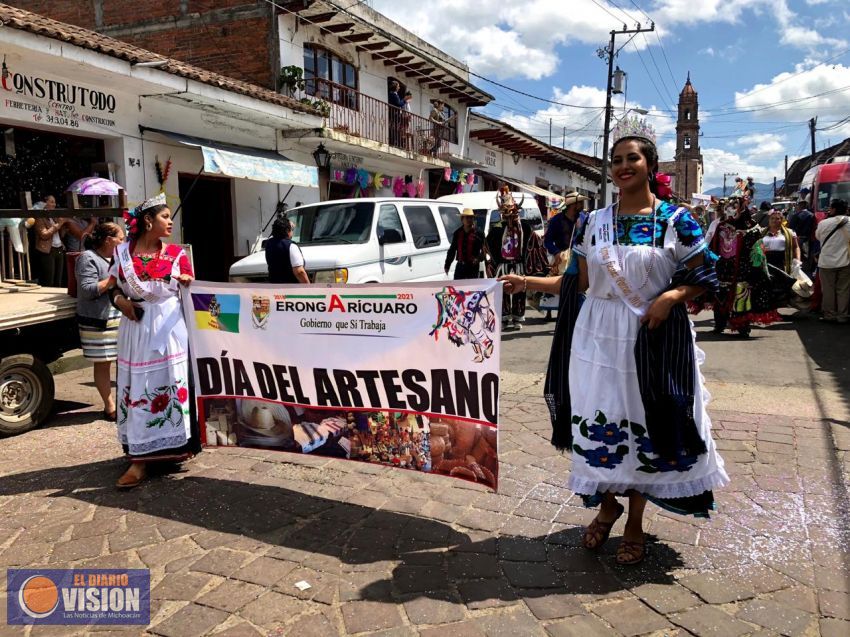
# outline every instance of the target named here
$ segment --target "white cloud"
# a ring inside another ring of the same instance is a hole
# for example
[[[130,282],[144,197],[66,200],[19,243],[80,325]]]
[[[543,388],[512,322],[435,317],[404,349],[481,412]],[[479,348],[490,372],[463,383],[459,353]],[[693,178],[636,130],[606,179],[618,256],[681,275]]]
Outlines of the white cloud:
[[[786,152],[786,139],[784,135],[769,133],[750,133],[738,139],[734,145],[744,148],[747,153],[747,160],[754,161],[775,160],[776,157],[781,156]]]
[[[470,64],[477,73],[501,78],[518,77],[538,79],[552,75],[560,63],[576,63],[576,60],[560,60],[557,47],[579,43],[598,47],[608,42],[610,30],[624,24],[647,23],[646,15],[621,2],[616,5],[604,0],[528,0],[524,2],[505,2],[501,0],[478,0],[474,6],[453,0],[373,0],[375,9],[456,57]],[[658,37],[666,38],[679,27],[711,23],[748,24],[753,13],[761,20],[774,20],[781,44],[808,52],[813,57],[822,58],[844,44],[844,40],[815,30],[788,7],[788,0],[738,0],[732,4],[724,0],[657,0],[651,7],[647,2],[645,9],[655,19]],[[653,37],[638,37],[628,46],[642,49],[657,40]],[[738,52],[714,50],[714,54],[730,61]]]
[[[850,66],[823,64],[818,64],[810,68],[800,65],[793,72],[785,72],[773,77],[769,83],[756,85],[748,91],[735,93],[735,107],[741,109],[756,109],[751,114],[758,119],[778,119],[788,121],[802,121],[814,116],[827,120],[837,121],[847,115],[850,94],[850,78]],[[817,95],[809,99],[801,99]]]
[[[753,158],[718,148],[702,148],[704,163],[704,190],[723,185],[723,174],[732,172],[745,176],[752,176],[756,182],[772,182],[774,177],[781,179],[784,174],[784,157],[770,162],[758,162]]]

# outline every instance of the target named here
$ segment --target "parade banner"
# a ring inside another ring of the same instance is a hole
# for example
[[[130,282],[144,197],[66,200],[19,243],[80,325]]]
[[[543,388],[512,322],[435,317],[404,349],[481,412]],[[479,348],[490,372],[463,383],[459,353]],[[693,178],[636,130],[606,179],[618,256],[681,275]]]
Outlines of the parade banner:
[[[189,332],[198,417],[205,446],[241,446],[319,455],[457,477],[496,489],[498,477],[497,438],[498,427],[501,284],[492,280],[337,286],[194,283],[181,295]]]

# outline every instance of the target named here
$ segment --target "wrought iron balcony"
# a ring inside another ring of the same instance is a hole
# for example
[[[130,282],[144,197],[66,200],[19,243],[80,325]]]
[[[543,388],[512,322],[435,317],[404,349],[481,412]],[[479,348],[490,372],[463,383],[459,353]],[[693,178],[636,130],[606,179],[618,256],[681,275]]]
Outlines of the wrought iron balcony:
[[[321,78],[312,78],[306,81],[306,93],[324,101],[329,105],[328,127],[339,132],[392,146],[412,153],[429,156],[446,155],[449,151],[449,141],[455,133],[453,128],[444,123],[433,122],[429,119],[396,107],[350,88]]]

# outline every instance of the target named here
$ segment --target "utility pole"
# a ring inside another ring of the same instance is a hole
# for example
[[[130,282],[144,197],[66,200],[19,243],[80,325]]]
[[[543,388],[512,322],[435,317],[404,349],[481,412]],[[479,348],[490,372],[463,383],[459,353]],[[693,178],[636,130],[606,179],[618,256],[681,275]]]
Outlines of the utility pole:
[[[811,140],[811,148],[812,162],[814,162],[814,156],[816,153],[816,141],[815,136],[817,117],[814,117],[809,120],[809,124]]]
[[[563,127],[563,134],[562,145],[562,149],[565,149],[566,130],[566,127]]]
[[[622,30],[610,30],[610,41],[608,47],[597,49],[597,55],[602,59],[607,59],[608,67],[605,114],[602,155],[601,194],[601,203],[603,207],[608,205],[609,143],[611,112],[612,87],[614,67],[614,60],[618,52],[615,48],[616,35],[635,34],[654,31],[655,27],[654,21],[649,28],[643,28],[637,23],[634,29],[628,29],[624,23]]]
[[[787,183],[788,165],[788,156],[786,153],[784,160],[784,170],[783,187],[784,189],[785,183],[786,181]]]
[[[552,118],[549,118],[549,145],[551,148],[552,144]]]

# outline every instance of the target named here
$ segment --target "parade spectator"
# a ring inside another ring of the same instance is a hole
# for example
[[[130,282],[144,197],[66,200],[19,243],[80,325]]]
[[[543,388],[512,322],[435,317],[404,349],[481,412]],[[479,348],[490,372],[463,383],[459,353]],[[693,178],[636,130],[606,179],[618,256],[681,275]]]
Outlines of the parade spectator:
[[[771,211],[771,206],[767,201],[763,201],[760,205],[758,209],[753,215],[754,220],[756,224],[763,228],[767,228],[769,224],[769,218]]]
[[[657,200],[650,180],[658,161],[654,143],[643,136],[626,135],[615,141],[611,152],[613,181],[620,190],[620,202],[592,213],[578,233],[573,251],[578,255],[579,273],[572,284],[569,276],[542,278],[509,275],[501,278],[508,292],[535,290],[562,294],[556,337],[564,346],[552,349],[547,386],[553,374],[560,378],[553,385],[561,387],[566,374],[569,388],[557,398],[546,395],[552,412],[554,445],[573,451],[569,488],[581,496],[586,506],[601,506],[599,514],[587,528],[581,543],[591,551],[601,548],[624,509],[616,497],[628,497],[629,509],[623,537],[615,558],[620,565],[639,564],[646,556],[643,516],[647,499],[676,513],[705,516],[713,506],[712,489],[726,485],[729,480],[711,437],[711,424],[706,409],[707,398],[697,363],[699,356],[684,304],[716,286],[701,228],[689,212]],[[574,324],[562,318],[571,314],[578,292],[587,291]]]
[[[850,320],[850,252],[848,248],[850,241],[850,226],[847,215],[848,203],[839,199],[833,199],[830,204],[827,218],[817,225],[816,236],[821,244],[818,260],[818,272],[821,284],[823,313],[822,320],[831,322],[846,323]]]
[[[413,135],[411,129],[411,116],[412,112],[411,103],[414,95],[409,91],[405,91],[403,99],[402,111],[400,115],[400,139],[402,147],[406,150],[413,150],[413,142],[412,144]]]
[[[810,240],[814,231],[814,214],[809,210],[808,205],[805,199],[800,199],[796,204],[796,209],[788,216],[788,227],[796,233],[800,244],[801,254],[801,258],[804,262],[810,258]]]
[[[197,424],[190,416],[190,396],[187,329],[178,295],[178,287],[189,285],[193,279],[193,271],[186,252],[178,244],[167,244],[162,241],[171,236],[173,224],[163,193],[125,213],[129,243],[123,243],[116,248],[110,271],[110,299],[123,315],[119,326],[117,387],[118,409],[117,419],[119,439],[132,464],[115,485],[122,490],[138,486],[147,477],[147,464],[161,461],[176,462],[189,458],[200,450]],[[211,300],[209,313],[213,318],[215,305]]]
[[[66,220],[63,239],[64,246],[67,252],[81,252],[85,250],[85,237],[91,234],[97,223],[97,219],[92,217],[85,218],[79,217],[71,217]]]
[[[389,127],[390,145],[397,147],[401,147],[401,119],[402,115],[401,111],[404,107],[404,102],[403,97],[400,93],[401,87],[400,83],[396,79],[391,79],[389,85],[388,93],[389,113]]]
[[[432,102],[432,108],[429,115],[429,119],[432,124],[432,128],[433,144],[431,150],[431,154],[436,154],[439,150],[442,142],[445,136],[445,125],[447,121],[444,110],[444,105],[442,101],[435,98]]]
[[[42,217],[36,220],[33,227],[35,236],[35,250],[33,254],[40,284],[49,287],[62,287],[65,261],[62,235],[68,220],[62,218]],[[49,211],[56,210],[56,200],[51,194],[43,199],[43,209]]]
[[[270,283],[286,284],[309,283],[309,278],[304,267],[305,262],[302,252],[296,243],[292,241],[293,227],[291,220],[284,215],[276,219],[272,226],[272,234],[265,247],[265,257],[268,269]]]
[[[111,363],[117,359],[118,332],[121,313],[110,304],[108,289],[110,282],[109,273],[110,261],[116,248],[124,241],[125,233],[116,223],[106,222],[93,227],[88,242],[89,248],[77,258],[75,269],[77,288],[77,305],[76,312],[84,358],[92,361],[95,386],[103,401],[106,420],[117,421],[116,406],[111,387]]]
[[[460,214],[462,226],[454,232],[447,255],[444,270],[447,275],[453,261],[457,258],[457,263],[454,274],[454,279],[470,279],[479,278],[480,265],[484,259],[484,248],[485,238],[483,233],[476,228],[474,210],[465,207]]]
[[[562,253],[570,248],[581,209],[588,198],[576,192],[572,192],[565,195],[559,212],[550,219],[544,236],[544,244],[549,254],[557,258]],[[565,263],[558,273],[562,273],[566,266]]]

